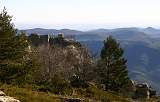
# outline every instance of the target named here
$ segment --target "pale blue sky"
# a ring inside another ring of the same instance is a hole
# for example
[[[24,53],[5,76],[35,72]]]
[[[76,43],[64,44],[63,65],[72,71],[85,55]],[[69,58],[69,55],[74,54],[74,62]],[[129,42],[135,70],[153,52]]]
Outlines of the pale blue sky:
[[[0,0],[0,6],[2,11],[3,6],[6,6],[7,10],[8,10],[9,14],[13,15],[13,21],[16,27],[21,29],[26,28],[33,28],[37,27],[48,28],[56,28],[60,29],[62,28],[83,29],[108,28],[125,27],[132,27],[130,26],[139,27],[146,27],[150,26],[160,28],[160,0]]]

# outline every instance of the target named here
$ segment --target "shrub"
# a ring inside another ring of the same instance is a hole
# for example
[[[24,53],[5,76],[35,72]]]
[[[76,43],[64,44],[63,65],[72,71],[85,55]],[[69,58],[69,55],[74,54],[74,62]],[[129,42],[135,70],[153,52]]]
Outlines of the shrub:
[[[71,84],[70,86],[69,82],[65,81],[63,78],[58,75],[55,75],[54,78],[51,79],[51,81],[45,82],[44,81],[42,85],[42,82],[41,85],[40,84],[38,90],[41,91],[45,92],[48,91],[56,94],[67,95],[71,95],[73,90],[72,89]]]
[[[88,83],[83,80],[78,76],[76,76],[76,75],[72,77],[70,82],[73,87],[78,88],[85,88],[89,87]]]

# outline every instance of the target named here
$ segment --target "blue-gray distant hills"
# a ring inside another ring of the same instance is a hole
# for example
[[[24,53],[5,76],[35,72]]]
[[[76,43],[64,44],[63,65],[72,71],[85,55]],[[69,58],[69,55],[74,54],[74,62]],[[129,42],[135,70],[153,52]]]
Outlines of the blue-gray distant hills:
[[[100,52],[103,45],[103,41],[105,40],[107,36],[111,35],[117,39],[121,44],[125,51],[125,56],[128,61],[128,64],[129,74],[132,79],[142,82],[147,82],[149,83],[160,92],[160,43],[160,29],[156,29],[151,27],[145,28],[138,28],[132,27],[134,28],[127,28],[107,29],[101,29],[86,31],[81,31],[66,29],[57,30],[55,29],[41,29],[41,28],[22,30],[25,32],[29,34],[35,33],[43,35],[48,34],[53,34],[57,35],[59,33],[63,33],[67,36],[68,35],[74,35],[75,39],[79,41],[83,44],[89,48],[90,52],[98,58]]]

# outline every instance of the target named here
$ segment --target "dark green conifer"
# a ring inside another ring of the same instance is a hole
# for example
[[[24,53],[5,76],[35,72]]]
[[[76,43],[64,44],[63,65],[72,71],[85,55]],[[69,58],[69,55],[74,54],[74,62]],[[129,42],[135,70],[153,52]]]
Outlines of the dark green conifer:
[[[0,81],[10,83],[15,82],[19,82],[20,84],[20,81],[25,82],[25,80],[29,80],[25,77],[30,73],[31,69],[33,69],[33,63],[31,53],[31,49],[29,49],[29,44],[27,36],[24,33],[17,35],[16,29],[15,29],[13,24],[11,23],[12,17],[8,15],[6,10],[4,7],[4,9],[0,14]]]
[[[127,60],[126,61],[124,57],[123,56],[123,49],[121,48],[119,43],[114,39],[110,36],[104,41],[104,47],[102,48],[101,55],[101,60],[99,64],[100,67],[99,72],[100,77],[101,75],[102,80],[101,80],[105,85],[106,86],[105,89],[107,90],[118,91],[124,88],[128,83],[129,79],[128,77],[128,73],[126,64]]]

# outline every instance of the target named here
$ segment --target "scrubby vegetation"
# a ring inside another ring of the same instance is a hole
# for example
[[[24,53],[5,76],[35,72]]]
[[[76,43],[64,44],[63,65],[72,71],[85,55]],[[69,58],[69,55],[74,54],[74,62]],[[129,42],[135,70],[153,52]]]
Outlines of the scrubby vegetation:
[[[32,86],[27,86],[27,85],[23,87],[16,86],[3,84],[3,85],[0,86],[0,89],[4,91],[6,94],[14,97],[20,100],[22,101],[20,102],[64,102],[64,100],[71,98],[71,99],[74,98],[81,99],[82,101],[83,102],[112,102],[116,101],[121,102],[131,102],[131,100],[127,98],[121,96],[113,92],[108,92],[101,90],[100,89],[95,87],[96,86],[91,86],[86,89],[80,88],[74,89],[75,93],[76,94],[71,96],[67,95],[58,95],[48,92],[42,92],[38,91]]]
[[[22,102],[63,102],[69,98],[79,98],[83,102],[112,102],[116,101],[121,102],[128,102],[132,101],[132,96],[126,98],[124,92],[127,92],[129,85],[131,85],[131,82],[128,76],[128,73],[126,63],[127,60],[123,57],[123,50],[118,42],[112,37],[108,37],[104,42],[104,46],[101,53],[101,57],[98,61],[93,59],[93,58],[89,53],[86,48],[76,41],[65,39],[62,34],[55,38],[48,36],[40,36],[37,34],[33,34],[28,36],[24,32],[18,33],[11,22],[11,16],[8,15],[6,10],[4,9],[0,16],[0,83],[1,81],[0,89],[9,95],[17,98]]]

